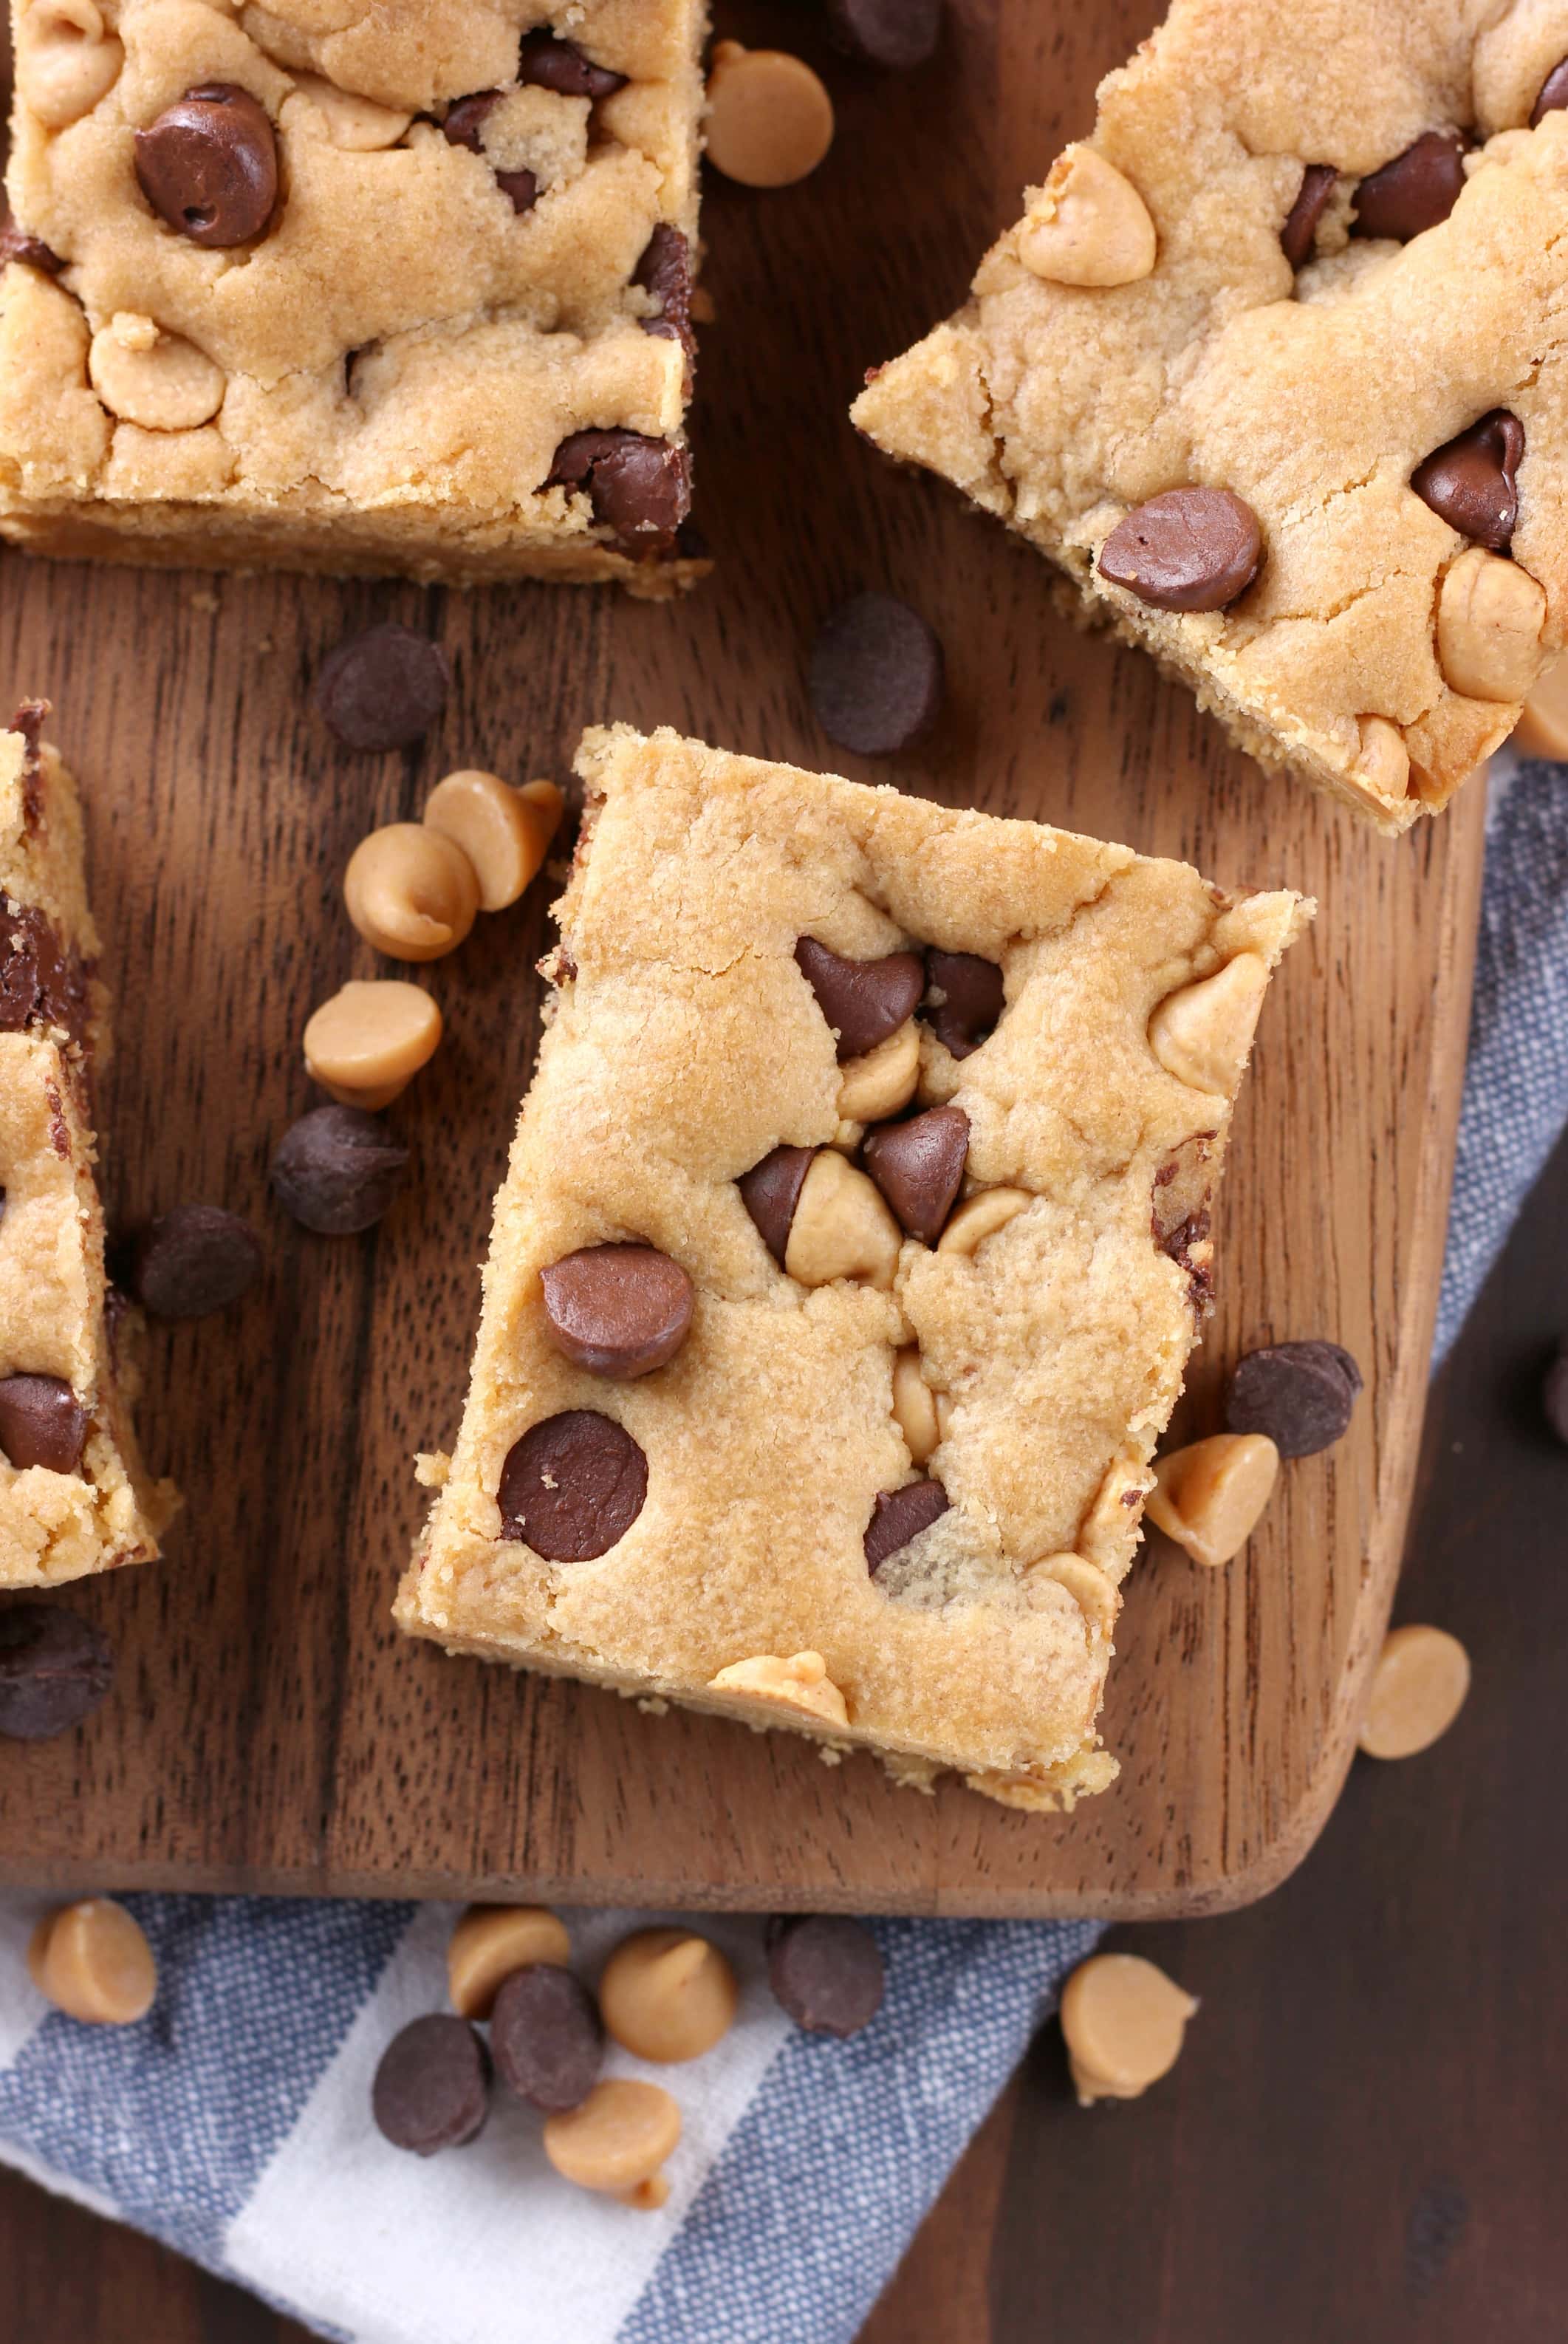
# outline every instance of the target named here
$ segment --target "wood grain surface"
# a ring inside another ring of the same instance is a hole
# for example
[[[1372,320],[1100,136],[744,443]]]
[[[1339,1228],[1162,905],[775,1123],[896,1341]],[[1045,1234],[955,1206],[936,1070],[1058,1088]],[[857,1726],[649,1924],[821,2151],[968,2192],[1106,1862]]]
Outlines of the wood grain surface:
[[[1076,633],[1051,608],[1047,566],[930,480],[883,469],[844,419],[859,375],[955,305],[979,252],[1060,145],[1091,120],[1093,84],[1151,28],[1153,0],[954,0],[939,63],[899,82],[831,60],[806,11],[759,5],[721,9],[721,30],[806,49],[839,101],[838,144],[809,184],[766,197],[712,182],[704,222],[714,300],[695,422],[700,510],[719,573],[678,608],[642,607],[608,592],[520,588],[464,597],[395,585],[121,573],[4,559],[0,660],[15,692],[45,692],[93,813],[95,895],[118,1001],[119,1056],[103,1098],[111,1214],[123,1226],[189,1197],[246,1211],[266,1236],[266,1288],[222,1319],[156,1332],[142,1424],[154,1462],[175,1470],[189,1500],[164,1564],[73,1595],[120,1643],[119,1694],[75,1741],[9,1753],[0,1772],[0,1878],[58,1885],[173,1884],[409,1894],[506,1890],[571,1900],[1000,1913],[1175,1914],[1245,1902],[1280,1880],[1312,1844],[1343,1777],[1360,1685],[1387,1612],[1416,1454],[1463,1040],[1482,838],[1482,790],[1397,846],[1251,766],[1143,660]],[[1268,1005],[1219,1217],[1220,1305],[1178,1429],[1211,1429],[1226,1360],[1262,1339],[1325,1334],[1350,1345],[1368,1379],[1352,1436],[1329,1456],[1294,1466],[1242,1562],[1208,1574],[1154,1541],[1131,1582],[1104,1724],[1122,1780],[1070,1818],[1032,1820],[946,1787],[933,1802],[892,1790],[869,1760],[826,1770],[806,1745],[508,1673],[398,1641],[387,1608],[419,1505],[408,1460],[455,1432],[477,1303],[477,1263],[536,1037],[546,889],[428,972],[450,1038],[396,1111],[417,1163],[407,1198],[362,1241],[309,1238],[269,1201],[265,1169],[276,1137],[312,1099],[297,1055],[307,1012],[347,976],[375,972],[339,905],[341,870],[366,828],[416,812],[436,777],[459,763],[564,777],[581,726],[609,718],[673,723],[715,741],[1186,856],[1221,881],[1302,885],[1322,908]],[[801,676],[815,621],[864,585],[903,592],[945,639],[950,702],[934,739],[892,769],[846,758],[814,729]],[[376,760],[337,751],[307,705],[313,672],[342,633],[388,615],[430,629],[451,653],[457,682],[443,721],[418,751]]]

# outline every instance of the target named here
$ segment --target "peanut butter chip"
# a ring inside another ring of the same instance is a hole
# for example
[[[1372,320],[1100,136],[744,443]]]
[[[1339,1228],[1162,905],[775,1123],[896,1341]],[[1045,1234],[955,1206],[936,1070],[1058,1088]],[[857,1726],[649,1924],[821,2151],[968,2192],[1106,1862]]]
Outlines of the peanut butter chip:
[[[488,2019],[499,1987],[514,1972],[536,1965],[564,1966],[570,1957],[568,1933],[559,1919],[546,1908],[528,1906],[474,1905],[461,1916],[449,1941],[447,1956],[449,1994],[454,2010],[466,2020]]]
[[[1221,1433],[1181,1448],[1157,1460],[1155,1487],[1147,1495],[1148,1518],[1201,1564],[1216,1568],[1231,1561],[1247,1542],[1273,1490],[1281,1458],[1273,1441],[1265,1435]]]
[[[779,1705],[820,1722],[842,1727],[848,1724],[848,1712],[843,1694],[828,1675],[822,1654],[806,1650],[791,1656],[759,1655],[726,1666],[709,1681],[709,1690],[741,1694]]]
[[[210,420],[222,406],[226,384],[223,371],[192,343],[178,335],[161,333],[152,320],[134,313],[118,313],[94,335],[89,349],[88,370],[94,391],[114,416],[149,430],[193,429]]]
[[[678,2063],[702,2056],[722,2038],[733,2023],[739,1998],[734,1971],[723,1955],[706,1939],[677,1928],[642,1931],[626,1939],[610,1956],[599,1983],[599,2005],[606,2028],[613,2039],[638,2057],[657,2063]]]
[[[46,1915],[34,1933],[28,1954],[28,1970],[40,1993],[69,2016],[92,2024],[124,2025],[141,2020],[152,2006],[158,1979],[152,1951],[139,1925],[125,1908],[108,1898],[87,1898]]]
[[[834,136],[834,111],[827,89],[813,70],[799,56],[771,49],[749,50],[732,40],[716,45],[708,88],[706,149],[709,161],[728,177],[753,187],[780,187],[808,177],[824,159]]]
[[[63,129],[90,112],[115,84],[124,66],[122,42],[108,32],[95,0],[34,0],[34,5],[15,13],[16,90],[26,108],[47,131]]]
[[[1010,1187],[1000,1187],[978,1191],[957,1207],[947,1223],[937,1244],[937,1252],[945,1255],[973,1256],[983,1242],[1024,1211],[1033,1200],[1026,1190]]]
[[[1470,1689],[1471,1665],[1464,1646],[1451,1634],[1429,1624],[1407,1624],[1390,1632],[1374,1669],[1359,1740],[1362,1750],[1375,1758],[1398,1759],[1416,1754],[1434,1743],[1454,1722]]]
[[[842,1121],[862,1124],[877,1122],[900,1112],[914,1096],[920,1074],[920,1041],[917,1025],[910,1018],[868,1053],[843,1065],[836,1108]]]
[[[1154,268],[1157,243],[1155,229],[1145,203],[1123,174],[1091,147],[1073,144],[1058,157],[1018,237],[1019,257],[1027,269],[1041,279],[1081,288],[1112,288],[1147,278]]]
[[[1358,720],[1359,753],[1352,770],[1375,794],[1386,800],[1399,800],[1409,794],[1410,758],[1402,732],[1392,721],[1378,715],[1362,715]]]
[[[514,789],[495,773],[465,769],[444,777],[426,802],[422,823],[463,850],[475,873],[479,891],[479,907],[487,913],[501,910],[519,899],[540,868],[561,816],[564,799],[556,783],[540,779]]]
[[[788,1275],[805,1286],[819,1287],[839,1278],[863,1280],[885,1290],[893,1284],[901,1239],[899,1225],[871,1180],[831,1147],[815,1154],[800,1187],[788,1238],[783,1266]]]
[[[368,1109],[388,1104],[434,1054],[442,1033],[441,1012],[430,995],[408,982],[389,979],[350,982],[314,1013],[304,1032],[306,1070],[339,1103]]]
[[[1187,2023],[1200,2005],[1149,1960],[1127,1954],[1095,1955],[1072,1973],[1062,1992],[1060,2015],[1079,2105],[1086,2107],[1102,2098],[1135,2098],[1169,2072],[1181,2054]]]
[[[580,2187],[625,2198],[645,2208],[663,2202],[663,2193],[642,2194],[679,2141],[682,2122],[677,2103],[662,2086],[639,2080],[614,2077],[598,2082],[578,2108],[548,2117],[543,2133],[545,2152],[558,2174]]]
[[[1568,656],[1559,653],[1540,676],[1530,692],[1513,741],[1522,753],[1560,761],[1568,758]]]
[[[935,1394],[921,1374],[920,1349],[912,1346],[900,1349],[895,1357],[892,1374],[892,1410],[915,1466],[924,1466],[942,1438]]]
[[[413,118],[409,113],[389,108],[359,95],[342,88],[322,76],[296,67],[292,76],[296,87],[316,111],[330,143],[343,151],[366,152],[384,150],[396,145],[407,130]]]
[[[1244,1070],[1268,983],[1268,965],[1259,954],[1241,952],[1217,972],[1167,996],[1153,1012],[1149,1027],[1150,1046],[1164,1070],[1191,1087],[1226,1098],[1235,1092]]]
[[[1437,647],[1444,680],[1453,691],[1470,697],[1503,702],[1523,701],[1534,683],[1542,662],[1541,635],[1547,613],[1547,596],[1535,580],[1512,561],[1473,546],[1459,556],[1444,575],[1438,601]]]
[[[469,934],[480,903],[477,876],[460,844],[421,823],[399,823],[378,829],[361,841],[349,860],[344,881],[345,904],[354,927],[377,949],[395,958],[419,964],[451,952]]]

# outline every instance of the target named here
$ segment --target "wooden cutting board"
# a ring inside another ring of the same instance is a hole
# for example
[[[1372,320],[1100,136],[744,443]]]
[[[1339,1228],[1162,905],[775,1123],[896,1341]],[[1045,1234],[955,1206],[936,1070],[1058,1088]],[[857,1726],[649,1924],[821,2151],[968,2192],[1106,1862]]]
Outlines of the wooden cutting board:
[[[1061,144],[1091,121],[1093,84],[1151,27],[1153,0],[951,0],[940,61],[903,81],[833,60],[809,12],[759,5],[721,9],[721,31],[806,49],[828,76],[840,111],[836,147],[809,184],[765,196],[712,182],[705,220],[712,298],[695,424],[700,516],[719,568],[687,602],[650,608],[604,591],[518,588],[466,596],[404,585],[101,571],[3,557],[0,674],[57,704],[52,730],[86,788],[120,1046],[103,1100],[110,1215],[123,1226],[191,1197],[241,1209],[266,1234],[266,1288],[221,1319],[154,1331],[142,1425],[153,1461],[176,1472],[188,1500],[163,1564],[68,1592],[118,1643],[117,1694],[75,1739],[0,1749],[0,1880],[45,1884],[539,1897],[676,1905],[1139,1915],[1215,1909],[1259,1895],[1306,1853],[1343,1779],[1361,1690],[1389,1607],[1416,1457],[1461,1077],[1482,853],[1483,790],[1392,846],[1306,792],[1264,777],[1141,657],[1076,633],[1051,607],[1047,566],[923,476],[896,475],[857,441],[844,416],[861,373],[956,305],[978,255]],[[1220,881],[1298,884],[1322,907],[1271,996],[1235,1127],[1219,1225],[1220,1302],[1179,1428],[1213,1430],[1225,1363],[1258,1341],[1323,1334],[1349,1345],[1367,1374],[1352,1435],[1327,1457],[1294,1464],[1243,1560],[1211,1574],[1154,1539],[1130,1583],[1104,1723],[1122,1779],[1071,1817],[1029,1819],[947,1786],[933,1800],[894,1790],[869,1758],[826,1769],[807,1744],[446,1657],[395,1635],[387,1611],[420,1504],[408,1460],[456,1432],[493,1194],[536,1047],[546,885],[428,972],[449,1039],[395,1114],[417,1157],[410,1191],[377,1232],[338,1243],[305,1236],[269,1200],[270,1148],[313,1096],[298,1061],[302,1022],[319,997],[377,965],[343,915],[337,886],[349,850],[369,826],[415,814],[435,779],[457,764],[565,778],[580,728],[610,718],[673,724],[719,743],[1188,857]],[[935,740],[891,768],[849,759],[815,730],[801,678],[815,621],[860,586],[891,588],[921,608],[947,644],[950,701]],[[389,615],[432,631],[452,653],[457,685],[438,730],[406,757],[357,758],[335,749],[307,704],[315,669],[342,633]]]

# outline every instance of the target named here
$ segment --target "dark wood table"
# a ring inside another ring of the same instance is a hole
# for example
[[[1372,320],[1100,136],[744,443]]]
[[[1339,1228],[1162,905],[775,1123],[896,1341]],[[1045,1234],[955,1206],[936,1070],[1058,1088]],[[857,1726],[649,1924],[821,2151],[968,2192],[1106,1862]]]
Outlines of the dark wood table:
[[[1220,1919],[1114,1934],[1165,1965],[1203,2001],[1180,2068],[1143,2103],[1082,2115],[1070,2100],[1059,2032],[1050,2024],[930,2215],[864,2332],[860,2344],[1030,2344],[1088,2334],[1165,2344],[1550,2344],[1568,2319],[1568,2226],[1562,2218],[1562,2138],[1568,2092],[1568,2030],[1562,2023],[1563,1947],[1568,1941],[1568,1808],[1559,1790],[1568,1739],[1562,1655],[1568,1648],[1568,1455],[1543,1429],[1540,1374],[1568,1318],[1568,1140],[1535,1193],[1433,1397],[1398,1618],[1432,1620],[1462,1636],[1476,1665],[1473,1695],[1455,1730],[1429,1754],[1396,1766],[1360,1760],[1322,1842],[1295,1876],[1261,1905]],[[304,2344],[305,2331],[133,2234],[7,2177],[0,2182],[0,2339],[55,2344]]]

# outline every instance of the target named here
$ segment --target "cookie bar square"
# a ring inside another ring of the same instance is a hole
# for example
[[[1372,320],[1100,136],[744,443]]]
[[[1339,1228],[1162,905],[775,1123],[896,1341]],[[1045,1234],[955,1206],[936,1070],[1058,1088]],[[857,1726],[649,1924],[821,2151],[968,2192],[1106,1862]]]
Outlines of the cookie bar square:
[[[106,1288],[103,1214],[95,1179],[91,1076],[107,1050],[106,995],[96,975],[99,944],[84,888],[81,814],[74,782],[38,733],[47,708],[28,702],[0,738],[0,1588],[46,1586],[157,1555],[159,1536],[178,1503],[173,1485],[150,1480],[141,1461],[128,1412],[140,1385],[135,1363],[139,1315]]]
[[[640,596],[666,597],[698,576],[684,422],[695,351],[689,312],[696,235],[702,0],[391,0],[340,8],[298,0],[236,8],[228,0],[12,0],[16,69],[0,317],[0,530],[38,551],[150,562],[408,574],[464,583],[493,579],[618,580]]]
[[[1538,669],[1568,631],[1568,530],[1563,520],[1568,372],[1561,326],[1568,273],[1568,5],[1503,8],[1488,0],[1177,0],[1161,29],[1101,86],[1092,136],[1065,151],[981,263],[966,306],[909,352],[870,373],[852,417],[879,449],[944,476],[1061,566],[1089,616],[1151,651],[1261,763],[1305,775],[1392,834],[1435,811],[1512,729]]]
[[[455,1454],[422,1461],[437,1494],[396,1606],[401,1626],[447,1647],[874,1749],[900,1778],[926,1784],[943,1767],[1020,1806],[1064,1804],[1115,1774],[1095,1725],[1153,1454],[1210,1298],[1211,1194],[1268,975],[1312,908],[1290,892],[1227,896],[1187,867],[1073,836],[619,727],[586,735],[578,759],[588,807],[552,964],[557,992],[496,1211],[471,1385]]]

